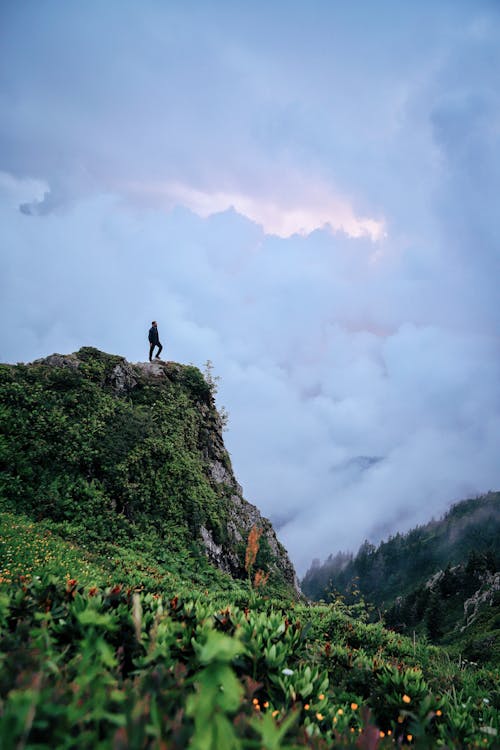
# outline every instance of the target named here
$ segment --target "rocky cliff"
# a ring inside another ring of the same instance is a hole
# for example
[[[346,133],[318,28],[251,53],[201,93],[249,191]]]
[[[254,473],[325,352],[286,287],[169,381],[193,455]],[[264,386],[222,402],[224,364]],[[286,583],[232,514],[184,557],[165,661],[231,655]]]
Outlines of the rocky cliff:
[[[55,354],[27,365],[0,365],[0,399],[4,437],[0,457],[0,468],[4,471],[0,492],[4,506],[40,517],[72,519],[99,535],[134,534],[134,530],[153,526],[165,544],[165,554],[179,543],[196,543],[214,565],[238,578],[246,575],[244,565],[247,537],[253,525],[262,529],[257,565],[298,593],[296,573],[270,522],[243,495],[242,489],[236,480],[222,436],[222,426],[211,389],[197,368],[170,362],[136,363],[89,348],[67,355]]]

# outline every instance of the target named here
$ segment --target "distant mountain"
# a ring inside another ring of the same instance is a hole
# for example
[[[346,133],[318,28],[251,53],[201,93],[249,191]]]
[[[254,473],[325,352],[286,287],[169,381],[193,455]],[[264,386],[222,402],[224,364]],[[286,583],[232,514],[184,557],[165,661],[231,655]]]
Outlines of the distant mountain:
[[[340,593],[350,604],[360,596],[372,605],[378,617],[383,616],[387,625],[402,632],[424,633],[435,642],[454,644],[467,652],[471,658],[481,658],[482,652],[499,648],[500,616],[500,492],[491,492],[486,495],[456,503],[441,519],[415,528],[405,534],[397,534],[376,547],[368,542],[362,544],[356,555],[344,552],[330,555],[323,564],[315,561],[302,580],[303,592],[312,599],[328,599]]]

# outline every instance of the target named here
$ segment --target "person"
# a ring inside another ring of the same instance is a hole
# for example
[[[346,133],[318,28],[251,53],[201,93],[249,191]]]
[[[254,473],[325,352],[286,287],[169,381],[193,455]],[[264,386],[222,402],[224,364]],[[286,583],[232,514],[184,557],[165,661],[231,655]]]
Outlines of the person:
[[[156,354],[156,359],[160,359],[160,354],[163,348],[160,342],[159,337],[156,321],[152,321],[152,325],[149,331],[148,339],[150,344],[149,357],[149,361],[153,361],[152,360],[153,353],[155,346],[159,348]]]

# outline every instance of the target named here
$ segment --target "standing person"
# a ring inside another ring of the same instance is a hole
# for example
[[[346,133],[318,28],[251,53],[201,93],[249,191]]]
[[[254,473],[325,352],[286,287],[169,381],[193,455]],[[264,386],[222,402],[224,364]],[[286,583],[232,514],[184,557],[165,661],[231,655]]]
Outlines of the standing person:
[[[163,348],[160,342],[159,337],[156,321],[152,321],[152,325],[149,331],[148,339],[150,344],[149,357],[149,361],[152,361],[153,351],[155,346],[159,348],[156,354],[156,359],[160,359],[160,354]]]

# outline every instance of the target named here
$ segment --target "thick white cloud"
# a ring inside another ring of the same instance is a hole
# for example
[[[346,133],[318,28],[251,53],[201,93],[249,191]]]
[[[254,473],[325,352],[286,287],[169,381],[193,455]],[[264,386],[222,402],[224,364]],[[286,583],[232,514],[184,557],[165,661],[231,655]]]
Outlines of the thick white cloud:
[[[493,3],[422,3],[413,8],[386,0],[360,22],[354,11],[319,3],[314,14],[288,3],[286,12],[256,3],[251,13],[220,3],[215,10],[152,2],[75,6],[50,3],[12,4],[2,11],[6,32],[0,52],[0,103],[5,114],[0,123],[1,317],[0,360],[21,361],[91,345],[138,360],[146,357],[145,338],[150,319],[158,319],[168,358],[202,365],[209,358],[222,378],[220,400],[231,412],[227,442],[246,495],[279,525],[281,535],[301,573],[311,560],[412,525],[442,512],[452,500],[500,486],[497,450],[500,433],[498,324],[499,222],[496,197],[500,186],[500,105],[495,76],[500,64],[498,11]]]
[[[423,314],[417,299],[412,307],[392,305],[381,314],[387,295],[394,297],[411,282],[406,265],[383,260],[374,272],[369,240],[342,240],[326,231],[284,240],[266,237],[262,229],[232,212],[202,219],[184,210],[134,213],[110,196],[84,201],[57,215],[26,216],[15,206],[37,185],[4,180],[10,200],[3,200],[1,218],[7,243],[2,262],[5,291],[0,306],[2,318],[13,322],[4,330],[0,355],[3,360],[27,360],[56,351],[71,351],[83,345],[93,345],[140,361],[146,356],[145,337],[150,318],[158,319],[168,358],[201,365],[210,358],[222,378],[220,399],[230,411],[229,447],[246,495],[280,526],[280,534],[301,571],[311,558],[423,520],[442,511],[451,500],[499,485],[497,456],[500,410],[497,388],[500,372],[496,340],[481,331],[462,330],[450,324],[454,306],[449,300],[447,325],[406,322]],[[433,295],[439,295],[440,279],[433,280]]]

